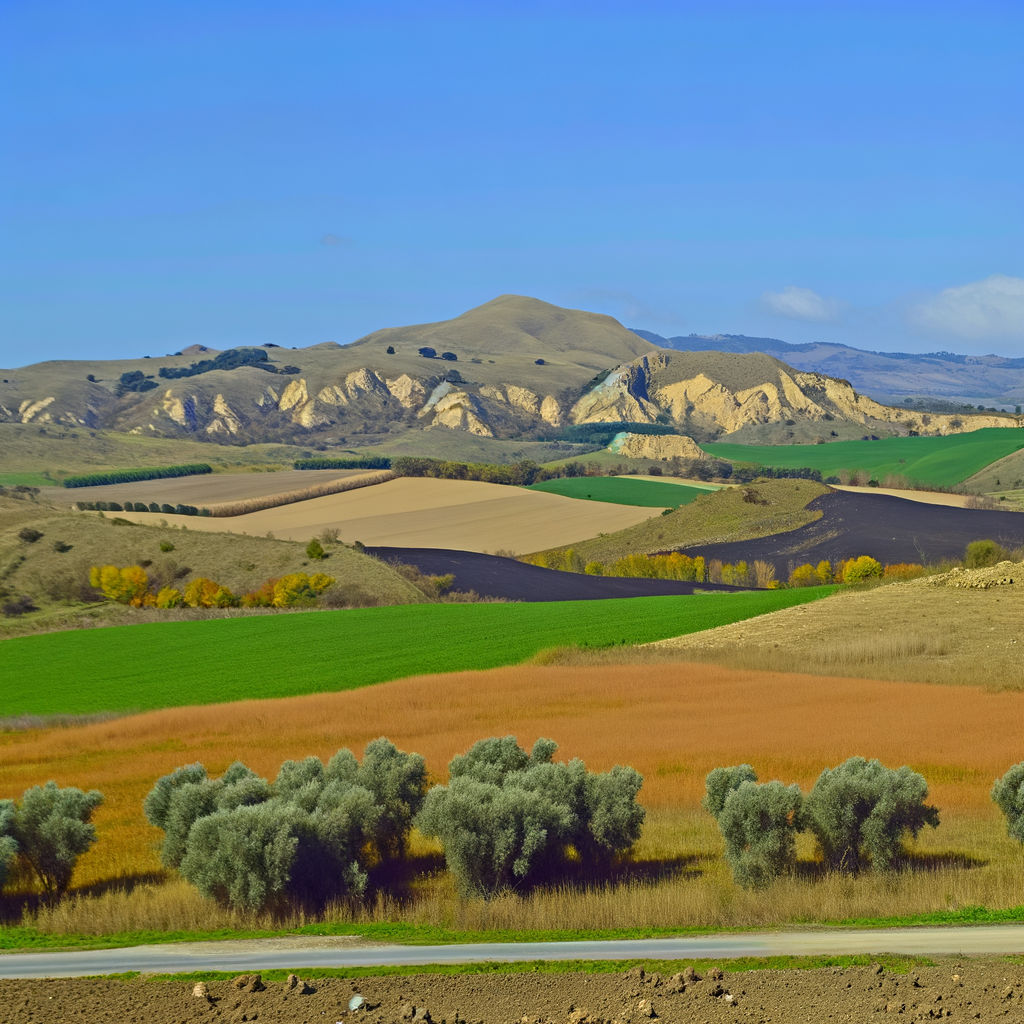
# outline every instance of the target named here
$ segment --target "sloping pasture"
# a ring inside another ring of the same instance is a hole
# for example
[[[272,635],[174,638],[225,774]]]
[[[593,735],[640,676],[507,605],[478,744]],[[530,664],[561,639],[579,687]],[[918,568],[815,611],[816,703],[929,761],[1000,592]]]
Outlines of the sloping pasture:
[[[546,648],[563,645],[600,646],[643,643],[736,621],[814,599],[831,592],[831,587],[814,590],[766,591],[530,604],[423,604],[125,626],[34,635],[0,641],[0,705],[5,715],[139,710],[344,690],[417,674],[481,669],[520,662]]]
[[[968,433],[938,437],[892,437],[874,441],[838,441],[826,444],[782,445],[741,445],[719,442],[702,445],[704,450],[717,457],[740,462],[748,462],[778,468],[810,468],[820,470],[823,476],[837,475],[843,470],[866,470],[880,480],[889,474],[899,474],[918,484],[945,487],[954,486],[996,461],[1024,448],[1024,431],[1013,428],[988,428]]]

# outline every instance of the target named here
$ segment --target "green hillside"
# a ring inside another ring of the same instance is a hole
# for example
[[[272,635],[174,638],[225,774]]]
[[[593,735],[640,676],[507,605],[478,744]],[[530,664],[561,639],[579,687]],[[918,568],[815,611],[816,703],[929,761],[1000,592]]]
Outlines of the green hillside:
[[[931,486],[950,487],[962,482],[992,463],[1024,448],[1024,431],[1013,428],[988,428],[969,433],[939,437],[893,437],[875,441],[839,441],[828,444],[763,446],[712,443],[701,445],[709,454],[732,461],[753,463],[779,468],[811,468],[820,470],[825,477],[839,474],[843,470],[866,470],[879,481],[889,474],[900,474],[912,482]]]
[[[727,624],[825,596],[831,588],[798,589],[572,602],[499,604],[436,604],[152,624],[51,633],[0,641],[0,704],[4,715],[68,713],[79,714],[108,710],[137,710],[345,690],[412,675],[489,668],[521,662],[544,648],[575,644],[594,647],[648,642]]]

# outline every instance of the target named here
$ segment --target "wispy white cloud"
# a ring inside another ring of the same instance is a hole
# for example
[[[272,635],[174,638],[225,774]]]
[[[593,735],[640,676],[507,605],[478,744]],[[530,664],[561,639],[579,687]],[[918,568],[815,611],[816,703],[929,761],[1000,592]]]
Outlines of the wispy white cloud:
[[[980,281],[946,289],[928,299],[911,306],[907,315],[911,325],[920,329],[954,335],[967,339],[977,339],[1024,335],[1024,279],[997,274]]]
[[[837,322],[847,307],[846,303],[834,297],[824,297],[810,289],[790,286],[779,292],[764,292],[761,297],[761,305],[764,310],[772,314],[790,319],[815,322]]]

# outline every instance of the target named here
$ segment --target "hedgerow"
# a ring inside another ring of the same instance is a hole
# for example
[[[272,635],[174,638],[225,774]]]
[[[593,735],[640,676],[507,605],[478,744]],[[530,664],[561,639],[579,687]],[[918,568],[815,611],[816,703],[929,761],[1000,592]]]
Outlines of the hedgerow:
[[[72,488],[139,482],[149,480],[208,474],[214,472],[209,464],[200,463],[198,464],[185,464],[165,467],[118,470],[92,474],[71,476],[64,479],[63,487]]]
[[[375,456],[373,457],[336,458],[312,458],[295,460],[293,465],[296,470],[344,469],[387,469],[392,467],[392,458],[383,456]]]

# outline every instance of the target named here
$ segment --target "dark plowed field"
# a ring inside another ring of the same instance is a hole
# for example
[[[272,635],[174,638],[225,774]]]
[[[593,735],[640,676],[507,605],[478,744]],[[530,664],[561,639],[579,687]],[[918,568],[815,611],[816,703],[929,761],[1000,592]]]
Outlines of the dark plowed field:
[[[455,575],[454,590],[473,591],[484,596],[531,602],[585,600],[691,594],[695,589],[732,591],[739,588],[718,585],[647,579],[601,577],[551,570],[492,555],[444,549],[379,547],[366,549],[367,553],[386,561],[413,565],[426,575]]]
[[[806,507],[823,512],[821,519],[800,529],[755,540],[710,545],[687,550],[687,554],[729,562],[762,560],[774,563],[780,576],[786,576],[794,565],[870,555],[884,564],[933,562],[946,558],[961,558],[968,543],[981,539],[992,539],[1007,547],[1024,546],[1024,514],[999,511],[973,510],[916,502],[888,495],[835,492],[816,498]]]

